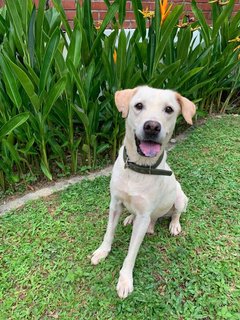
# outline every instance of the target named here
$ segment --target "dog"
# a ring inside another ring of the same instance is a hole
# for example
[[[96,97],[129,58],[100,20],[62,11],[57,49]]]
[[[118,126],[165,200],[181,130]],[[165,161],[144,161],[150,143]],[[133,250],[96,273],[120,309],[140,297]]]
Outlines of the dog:
[[[171,216],[169,228],[171,235],[176,236],[181,232],[181,226],[179,221],[181,213],[186,211],[188,200],[166,161],[167,157],[165,149],[172,135],[178,115],[182,114],[187,123],[192,125],[192,119],[196,111],[196,107],[190,100],[171,90],[156,89],[146,86],[142,86],[132,89],[121,90],[115,93],[115,104],[126,120],[126,127],[123,145],[120,149],[118,157],[114,165],[110,185],[111,197],[108,223],[107,228],[102,244],[91,256],[91,262],[94,266],[107,257],[111,249],[115,231],[122,210],[124,206],[131,214],[124,221],[124,225],[133,224],[133,228],[128,253],[121,268],[117,288],[119,298],[126,298],[133,290],[133,269],[138,251],[146,233],[154,234],[154,226],[158,218],[165,216]]]

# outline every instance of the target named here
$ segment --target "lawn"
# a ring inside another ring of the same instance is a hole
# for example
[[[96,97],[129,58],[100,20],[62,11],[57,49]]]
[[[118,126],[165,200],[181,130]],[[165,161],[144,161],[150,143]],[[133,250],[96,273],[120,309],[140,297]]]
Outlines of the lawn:
[[[240,117],[224,116],[220,118],[209,119],[206,124],[196,129],[169,154],[169,162],[190,200],[188,210],[182,217],[182,234],[177,237],[171,237],[168,230],[169,221],[163,220],[156,226],[156,236],[146,236],[139,252],[134,273],[135,291],[125,300],[119,300],[115,289],[120,268],[126,254],[132,227],[123,227],[122,222],[118,227],[112,252],[106,260],[96,267],[90,265],[89,255],[98,247],[102,239],[107,221],[109,198],[109,178],[103,177],[90,181],[84,181],[46,199],[30,203],[20,210],[2,216],[0,223],[1,246],[0,251],[0,319],[139,319],[145,320],[149,319],[239,319],[240,273],[239,245],[240,227],[239,203],[240,195]]]

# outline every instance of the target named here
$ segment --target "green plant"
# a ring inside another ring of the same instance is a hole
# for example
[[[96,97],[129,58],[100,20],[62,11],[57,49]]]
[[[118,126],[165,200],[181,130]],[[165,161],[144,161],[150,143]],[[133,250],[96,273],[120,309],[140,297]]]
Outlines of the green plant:
[[[25,112],[26,113],[21,113],[12,117],[8,120],[3,118],[3,124],[0,128],[0,150],[1,154],[0,171],[0,184],[3,189],[5,189],[5,180],[11,181],[13,183],[19,181],[19,176],[12,172],[12,168],[15,164],[17,167],[19,172],[22,172],[21,168],[20,163],[23,160],[14,144],[14,137],[11,133],[29,119],[29,114]]]
[[[135,15],[139,17],[136,20],[138,24],[139,30],[143,30],[141,34],[144,41],[136,44],[138,51],[138,67],[142,72],[142,77],[145,82],[155,87],[164,88],[168,88],[176,90],[187,96],[199,104],[198,113],[203,111],[208,112],[224,112],[231,103],[232,98],[236,96],[240,83],[240,62],[237,57],[237,50],[233,50],[234,44],[228,40],[238,37],[240,22],[240,16],[239,11],[235,16],[231,16],[234,4],[232,0],[221,6],[217,3],[212,4],[211,22],[208,23],[202,12],[197,6],[196,1],[192,0],[192,10],[197,20],[193,23],[185,19],[179,22],[180,17],[182,14],[182,6],[177,6],[169,13],[167,18],[160,24],[161,16],[159,12],[159,4],[156,0],[155,7],[155,13],[149,16],[146,11],[142,11],[141,2],[135,1]],[[145,28],[147,26],[143,20],[144,13],[150,24],[148,37],[145,38],[146,32]],[[227,98],[223,99],[227,94]]]
[[[167,0],[155,0],[155,11],[149,13],[139,0],[132,0],[133,9],[138,28],[131,35],[123,29],[126,13],[126,1],[105,1],[108,11],[103,21],[98,28],[92,17],[90,0],[86,0],[81,4],[76,1],[76,14],[72,27],[68,22],[61,0],[52,0],[54,7],[45,11],[45,0],[40,0],[37,10],[31,0],[5,0],[6,6],[0,10],[0,127],[19,114],[29,114],[28,119],[1,141],[1,155],[2,159],[1,178],[3,188],[21,178],[24,173],[31,172],[35,175],[41,171],[49,179],[60,174],[76,173],[81,166],[94,167],[99,159],[109,155],[114,161],[124,133],[124,123],[114,105],[114,95],[117,90],[145,84],[160,88],[170,88],[178,91],[198,104],[198,115],[214,112],[237,111],[238,92],[240,84],[240,62],[235,41],[239,36],[240,14],[231,15],[234,4],[233,0],[220,7],[217,1],[212,4],[212,13],[210,26],[194,0],[192,2],[192,10],[197,20],[192,23],[185,18],[181,21],[183,6],[170,7]],[[109,33],[104,32],[108,28],[113,30]]]
[[[4,36],[1,46],[2,88],[2,97],[8,109],[11,116],[18,112],[24,111],[29,113],[29,119],[21,128],[16,138],[19,143],[24,143],[27,145],[21,151],[26,157],[25,161],[30,167],[29,160],[36,152],[39,156],[38,160],[43,173],[50,179],[52,179],[49,166],[49,161],[47,153],[47,148],[51,135],[49,132],[49,115],[53,106],[63,91],[66,81],[65,77],[60,77],[53,71],[54,57],[60,44],[60,19],[54,14],[44,14],[44,1],[39,1],[39,7],[37,12],[31,1],[26,1],[23,7],[20,6],[20,2],[15,3],[11,0],[6,0],[6,17],[3,22],[8,31]],[[7,100],[3,95],[4,88],[8,94]]]

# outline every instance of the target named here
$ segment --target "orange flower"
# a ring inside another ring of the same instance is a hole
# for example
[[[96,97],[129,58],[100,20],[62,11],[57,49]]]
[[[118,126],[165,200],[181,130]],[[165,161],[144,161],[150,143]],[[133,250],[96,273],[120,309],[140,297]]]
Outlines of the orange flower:
[[[117,58],[117,53],[116,49],[114,49],[113,58],[114,63],[116,64]]]
[[[172,7],[172,4],[168,5],[168,0],[160,0],[160,4],[161,20],[161,26],[166,19],[169,14]]]

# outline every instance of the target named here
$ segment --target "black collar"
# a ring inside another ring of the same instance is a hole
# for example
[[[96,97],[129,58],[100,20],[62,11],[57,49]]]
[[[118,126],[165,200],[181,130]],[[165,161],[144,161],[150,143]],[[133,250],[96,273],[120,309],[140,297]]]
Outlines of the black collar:
[[[141,166],[133,162],[130,162],[127,153],[126,148],[124,145],[123,157],[125,165],[125,168],[128,168],[136,172],[144,174],[157,175],[171,176],[172,174],[172,172],[168,170],[158,169],[157,168],[161,162],[164,156],[164,151],[161,155],[155,164],[151,166]]]

